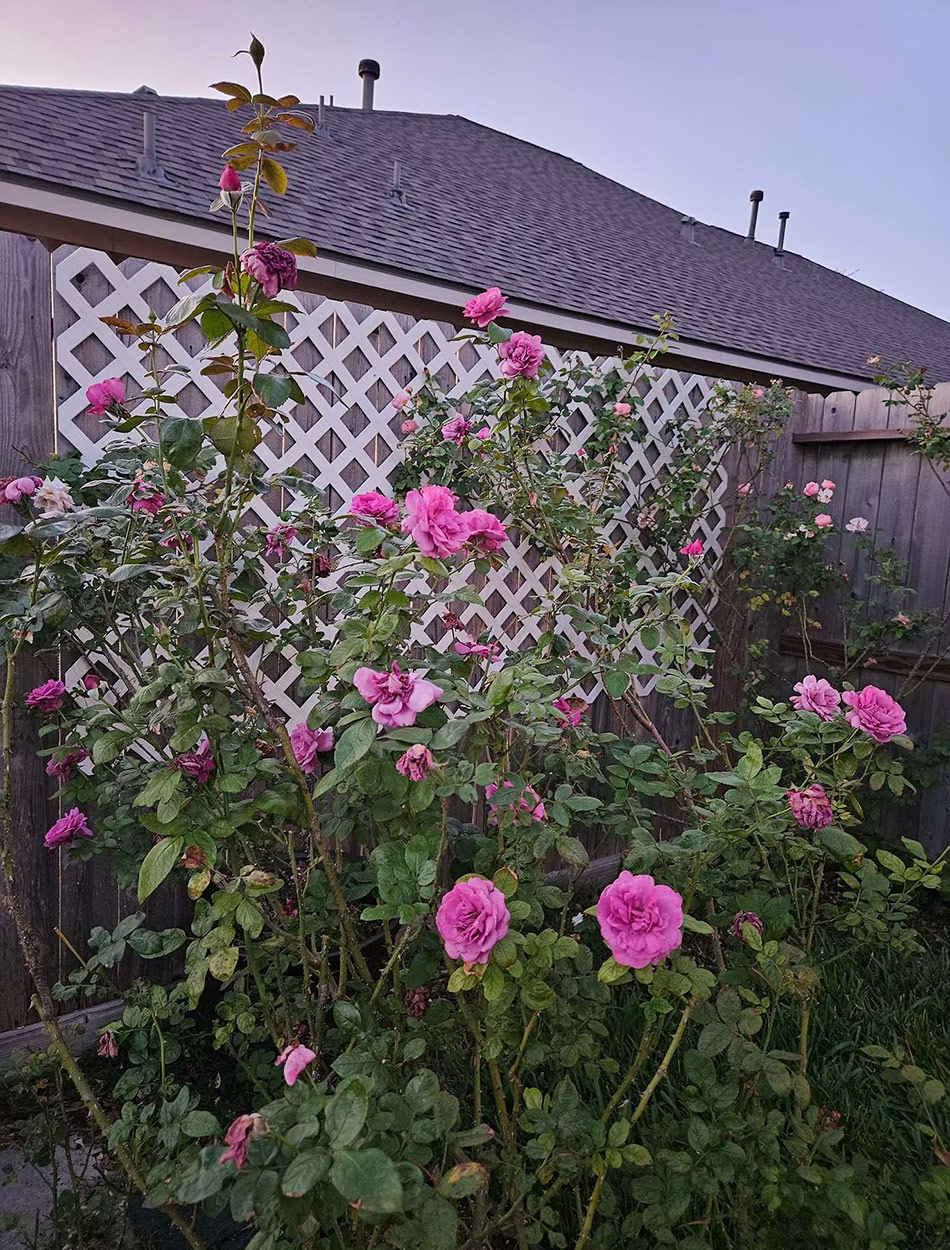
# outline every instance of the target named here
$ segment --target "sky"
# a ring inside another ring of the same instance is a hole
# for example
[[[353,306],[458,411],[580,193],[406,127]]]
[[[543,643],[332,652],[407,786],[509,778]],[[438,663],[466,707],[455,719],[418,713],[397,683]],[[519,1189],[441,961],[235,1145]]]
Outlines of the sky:
[[[375,100],[378,108],[459,114],[562,153],[699,220],[745,233],[751,188],[764,190],[757,237],[773,240],[780,210],[790,211],[786,247],[950,320],[950,250],[947,245],[950,192],[950,0],[479,0],[268,0],[158,0],[140,5],[123,0],[2,0],[4,37],[0,43],[0,82],[129,91],[146,82],[164,95],[208,94],[211,81],[248,75],[249,61],[229,59],[253,31],[267,47],[267,84],[310,101],[333,93],[337,105],[359,106],[358,61],[371,56],[382,64]]]

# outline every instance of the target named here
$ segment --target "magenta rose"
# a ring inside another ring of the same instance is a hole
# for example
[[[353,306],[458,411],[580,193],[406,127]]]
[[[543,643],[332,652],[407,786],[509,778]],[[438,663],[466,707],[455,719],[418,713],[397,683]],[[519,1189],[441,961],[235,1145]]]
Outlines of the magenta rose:
[[[415,723],[417,715],[428,707],[442,695],[443,690],[418,672],[403,673],[394,661],[391,670],[376,671],[364,666],[358,669],[354,675],[353,682],[360,694],[372,707],[372,719],[382,727],[406,727]]]
[[[762,920],[756,913],[750,912],[738,913],[734,916],[729,929],[730,935],[744,941],[743,925],[748,924],[760,934],[765,930]]]
[[[219,186],[222,191],[231,193],[240,192],[242,188],[240,176],[230,163],[226,163],[220,176],[219,182]]]
[[[689,557],[700,556],[704,554],[704,548],[701,540],[696,539],[680,548],[680,553]]]
[[[88,758],[88,752],[83,747],[68,749],[64,754],[51,757],[46,766],[45,771],[47,775],[54,777],[63,782],[68,781],[72,774],[74,765]]]
[[[471,965],[488,964],[493,947],[508,933],[510,917],[504,894],[490,881],[479,876],[457,882],[443,898],[436,915],[436,925],[449,957]]]
[[[266,1122],[258,1113],[238,1116],[229,1127],[225,1135],[228,1148],[219,1158],[219,1166],[233,1160],[238,1171],[247,1167],[248,1146],[250,1142],[265,1135],[268,1130]]]
[[[132,488],[126,498],[126,502],[130,504],[133,512],[142,511],[154,516],[162,507],[167,500],[158,486],[139,476],[134,479]]]
[[[628,871],[622,871],[616,880],[604,889],[597,903],[596,914],[602,935],[617,963],[629,967],[640,968],[660,962],[682,944],[683,908],[681,896],[670,887],[656,883],[650,875],[633,875]]]
[[[89,826],[85,815],[77,808],[73,808],[51,826],[44,837],[44,845],[50,849],[69,844],[81,837],[91,837],[95,835]]]
[[[396,770],[413,781],[419,781],[424,779],[428,772],[435,764],[434,756],[423,744],[417,743],[410,746],[396,763]]]
[[[501,372],[506,377],[522,376],[530,378],[537,376],[545,356],[540,336],[529,334],[523,331],[517,331],[511,335],[509,339],[499,345],[499,353],[502,359]]]
[[[290,545],[298,536],[298,531],[293,525],[286,523],[278,523],[266,532],[266,552],[268,556],[274,555],[281,560],[285,557]]]
[[[553,701],[552,705],[558,713],[556,720],[558,725],[563,728],[570,726],[577,727],[581,722],[583,714],[588,705],[586,699],[575,697],[569,698],[563,696]]]
[[[440,558],[457,553],[468,538],[468,527],[462,515],[455,510],[456,497],[445,486],[429,485],[408,492],[405,502],[408,515],[402,525],[403,532],[410,534],[423,555]]]
[[[263,294],[269,298],[274,298],[281,289],[294,290],[297,284],[297,264],[295,256],[290,252],[271,242],[260,242],[243,252],[240,259],[242,269],[260,284]]]
[[[444,424],[441,429],[443,440],[452,442],[460,448],[473,427],[472,422],[461,416],[457,416]]]
[[[533,819],[540,822],[546,820],[546,810],[543,802],[533,787],[527,786],[518,801],[518,810],[530,814]],[[498,817],[498,806],[491,803],[491,799],[495,796],[499,788],[497,784],[491,783],[485,787],[486,798],[489,802],[489,823],[497,825]],[[506,779],[502,784],[503,789],[512,789],[514,784]]]
[[[814,784],[803,790],[790,789],[786,793],[787,800],[793,816],[798,824],[806,828],[821,829],[831,824],[834,817],[831,803],[823,787],[819,784]]]
[[[206,784],[215,768],[215,763],[211,753],[211,745],[208,738],[204,737],[196,750],[179,755],[174,759],[174,763],[179,770],[196,781],[200,786]]]
[[[318,753],[332,751],[334,743],[334,734],[332,728],[312,730],[303,722],[295,726],[290,735],[291,744],[294,756],[304,773],[310,775],[316,770]]]
[[[831,721],[837,712],[841,701],[841,694],[826,680],[817,678],[813,675],[808,675],[795,685],[794,690],[798,693],[790,699],[792,706],[799,710],[807,710],[815,713],[824,721]]]
[[[317,1058],[316,1052],[303,1045],[295,1039],[283,1049],[275,1061],[275,1066],[283,1066],[283,1073],[285,1081],[288,1086],[294,1085],[299,1076],[306,1068],[312,1062]]]
[[[86,395],[89,405],[88,412],[93,415],[104,415],[112,405],[121,405],[124,401],[124,385],[122,379],[117,376],[92,385],[87,388]]]
[[[491,554],[498,551],[508,540],[507,532],[497,517],[483,509],[476,508],[461,514],[467,529],[466,545],[481,554]]]
[[[31,690],[26,697],[26,706],[46,712],[58,710],[63,706],[66,688],[64,683],[56,679],[51,679],[43,684]]]
[[[885,690],[869,684],[860,691],[845,691],[840,698],[851,709],[844,714],[848,724],[866,733],[880,743],[886,743],[894,736],[906,732],[905,711]]]
[[[454,650],[461,656],[467,657],[472,656],[493,661],[497,658],[500,649],[498,642],[492,642],[485,644],[479,643],[467,632],[462,639],[457,640],[454,644]]]
[[[365,517],[381,526],[389,526],[395,524],[399,518],[399,506],[395,501],[376,491],[372,491],[354,495],[351,501],[349,511],[359,517]]]
[[[470,300],[465,304],[462,314],[480,328],[485,328],[493,321],[499,317],[507,315],[508,310],[505,306],[505,298],[498,287],[491,287]]]

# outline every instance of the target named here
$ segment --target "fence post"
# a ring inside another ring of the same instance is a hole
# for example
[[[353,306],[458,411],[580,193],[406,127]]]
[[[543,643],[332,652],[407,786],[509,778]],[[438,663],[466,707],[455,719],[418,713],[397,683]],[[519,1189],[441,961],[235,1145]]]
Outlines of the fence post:
[[[49,456],[55,447],[51,297],[51,257],[43,241],[22,235],[0,232],[0,423],[0,476],[28,473],[32,464]],[[34,719],[23,712],[23,697],[30,688],[56,674],[49,661],[38,661],[25,650],[17,660],[16,708],[13,738],[14,791],[16,796],[15,869],[23,890],[25,914],[43,940],[43,955],[50,974],[55,966],[56,953],[52,935],[58,890],[58,854],[44,849],[43,836],[53,818],[44,763],[35,756],[39,745]],[[29,1022],[31,988],[5,905],[0,911],[0,1032]]]

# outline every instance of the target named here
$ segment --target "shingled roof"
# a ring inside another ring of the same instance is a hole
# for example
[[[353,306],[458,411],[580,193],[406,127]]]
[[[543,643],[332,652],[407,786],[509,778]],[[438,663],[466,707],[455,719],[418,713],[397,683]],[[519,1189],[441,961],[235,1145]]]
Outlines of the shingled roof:
[[[671,310],[681,335],[696,343],[742,351],[770,363],[804,365],[863,380],[873,376],[866,360],[876,354],[925,366],[932,381],[950,380],[950,323],[791,252],[776,258],[773,247],[709,225],[683,226],[683,214],[557,154],[458,116],[331,108],[327,126],[286,157],[291,188],[285,200],[272,196],[274,215],[266,227],[278,235],[307,234],[325,252],[478,290],[489,283],[526,302],[644,329],[656,313]],[[208,223],[223,151],[235,141],[236,123],[219,99],[91,92],[0,86],[0,174]],[[155,116],[160,177],[140,173],[144,112]],[[396,160],[401,166],[404,201],[388,193]]]

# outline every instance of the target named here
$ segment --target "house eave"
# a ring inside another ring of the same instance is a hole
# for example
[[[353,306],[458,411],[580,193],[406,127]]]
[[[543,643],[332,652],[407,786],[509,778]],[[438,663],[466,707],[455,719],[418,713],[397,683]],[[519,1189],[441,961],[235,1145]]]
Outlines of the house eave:
[[[232,245],[230,230],[181,215],[125,204],[109,196],[77,191],[23,177],[0,175],[0,230],[26,234],[60,244],[91,247],[115,254],[134,256],[183,268],[207,263],[209,255],[230,256]],[[441,280],[322,251],[314,258],[298,257],[299,284],[303,290],[409,313],[415,316],[457,323],[461,306],[471,297],[471,290]],[[664,353],[663,362],[669,367],[718,377],[765,383],[776,378],[801,389],[826,394],[838,391],[858,391],[867,387],[868,379],[679,337]],[[533,330],[557,347],[581,348],[603,354],[638,346],[644,336],[653,336],[651,326],[633,326],[511,298],[509,322]]]

